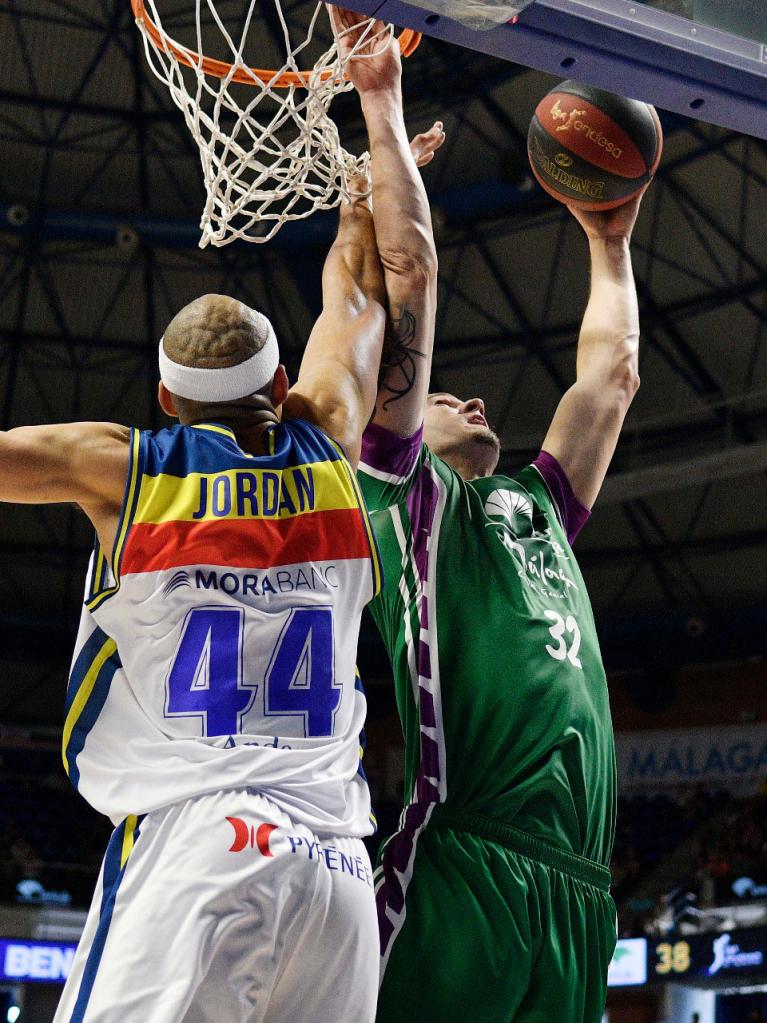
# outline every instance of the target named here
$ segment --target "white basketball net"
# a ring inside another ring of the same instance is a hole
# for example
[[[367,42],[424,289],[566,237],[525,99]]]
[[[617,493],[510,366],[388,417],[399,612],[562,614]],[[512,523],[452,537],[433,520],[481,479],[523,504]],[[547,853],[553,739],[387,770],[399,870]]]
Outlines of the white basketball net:
[[[372,19],[366,23],[350,53],[339,54],[339,39],[352,30],[334,34],[334,43],[315,63],[303,84],[278,89],[273,83],[286,72],[303,72],[296,60],[311,40],[323,3],[317,3],[305,40],[293,47],[279,0],[244,0],[243,9],[249,4],[240,41],[236,41],[225,27],[211,0],[195,0],[197,44],[194,51],[179,44],[164,32],[155,0],[145,0],[147,11],[167,43],[161,47],[153,41],[143,21],[138,18],[151,71],[167,86],[199,147],[207,199],[201,219],[201,246],[222,246],[238,239],[259,243],[269,241],[286,221],[305,218],[317,210],[328,210],[349,197],[348,183],[353,174],[366,174],[368,153],[356,159],[341,147],[337,128],[327,111],[334,96],[353,87],[343,76],[350,60],[373,56],[388,47],[393,30],[390,25],[374,33]],[[243,52],[258,3],[273,3],[285,38],[286,63],[264,84],[243,59]],[[203,11],[206,7],[225,40],[231,70],[222,78],[210,76],[203,69]],[[183,51],[192,66],[187,66],[170,47]],[[247,76],[248,85],[237,84],[234,75]]]

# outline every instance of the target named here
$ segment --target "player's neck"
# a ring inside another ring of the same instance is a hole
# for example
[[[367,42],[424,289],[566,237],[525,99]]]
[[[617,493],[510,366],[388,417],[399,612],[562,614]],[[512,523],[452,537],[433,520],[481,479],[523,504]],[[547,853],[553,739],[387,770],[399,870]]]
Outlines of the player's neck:
[[[240,448],[247,453],[258,456],[269,453],[267,442],[267,431],[281,421],[278,413],[271,407],[254,408],[233,410],[227,409],[212,410],[201,422],[214,423],[231,429]]]
[[[257,455],[270,454],[267,439],[268,430],[281,420],[274,414],[270,419],[257,424],[232,426],[239,447],[248,454]]]
[[[477,459],[468,457],[459,452],[442,455],[444,461],[466,482],[476,479],[486,477],[492,475],[492,467],[478,463]]]
[[[491,476],[497,467],[499,456],[499,448],[498,439],[490,430],[486,430],[484,436],[480,437],[463,438],[456,442],[454,438],[446,438],[438,432],[426,431],[424,436],[427,446],[466,482]]]

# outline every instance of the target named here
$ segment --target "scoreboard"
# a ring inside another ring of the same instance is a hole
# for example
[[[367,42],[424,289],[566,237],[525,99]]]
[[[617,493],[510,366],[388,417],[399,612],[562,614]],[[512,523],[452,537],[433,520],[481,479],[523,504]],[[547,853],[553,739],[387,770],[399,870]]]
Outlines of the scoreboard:
[[[698,934],[650,943],[648,950],[648,974],[660,980],[691,978],[706,980],[744,976],[754,977],[767,971],[767,928],[750,928],[717,933]]]
[[[729,982],[741,977],[751,980],[767,977],[767,927],[689,935],[671,935],[656,939],[637,938],[619,940],[608,974],[608,985],[614,987],[671,982],[704,982],[713,987],[719,979],[725,979]]]

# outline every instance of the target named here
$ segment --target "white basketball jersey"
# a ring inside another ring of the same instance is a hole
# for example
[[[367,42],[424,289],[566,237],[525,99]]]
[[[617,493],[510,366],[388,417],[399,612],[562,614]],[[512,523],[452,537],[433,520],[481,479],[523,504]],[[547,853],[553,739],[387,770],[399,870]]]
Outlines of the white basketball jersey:
[[[131,434],[131,456],[122,515],[111,562],[97,546],[91,561],[80,628],[67,693],[62,758],[72,783],[93,806],[117,822],[205,792],[252,786],[283,808],[294,820],[317,831],[358,837],[372,832],[369,795],[361,766],[365,698],[355,665],[361,610],[381,586],[380,567],[372,530],[352,469],[339,447],[320,430],[304,421],[290,420],[269,432],[269,456],[255,457],[242,452],[229,428],[210,424]]]

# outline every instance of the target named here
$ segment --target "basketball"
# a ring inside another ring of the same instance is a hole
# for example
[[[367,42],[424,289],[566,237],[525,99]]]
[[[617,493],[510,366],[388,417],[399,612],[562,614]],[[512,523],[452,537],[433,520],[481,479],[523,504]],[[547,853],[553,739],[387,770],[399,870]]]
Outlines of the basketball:
[[[531,121],[528,136],[528,155],[533,172],[540,185],[558,201],[585,211],[607,210],[620,206],[637,195],[652,178],[658,166],[662,150],[662,130],[655,108],[646,103],[622,97],[570,80],[559,84],[541,100]]]

